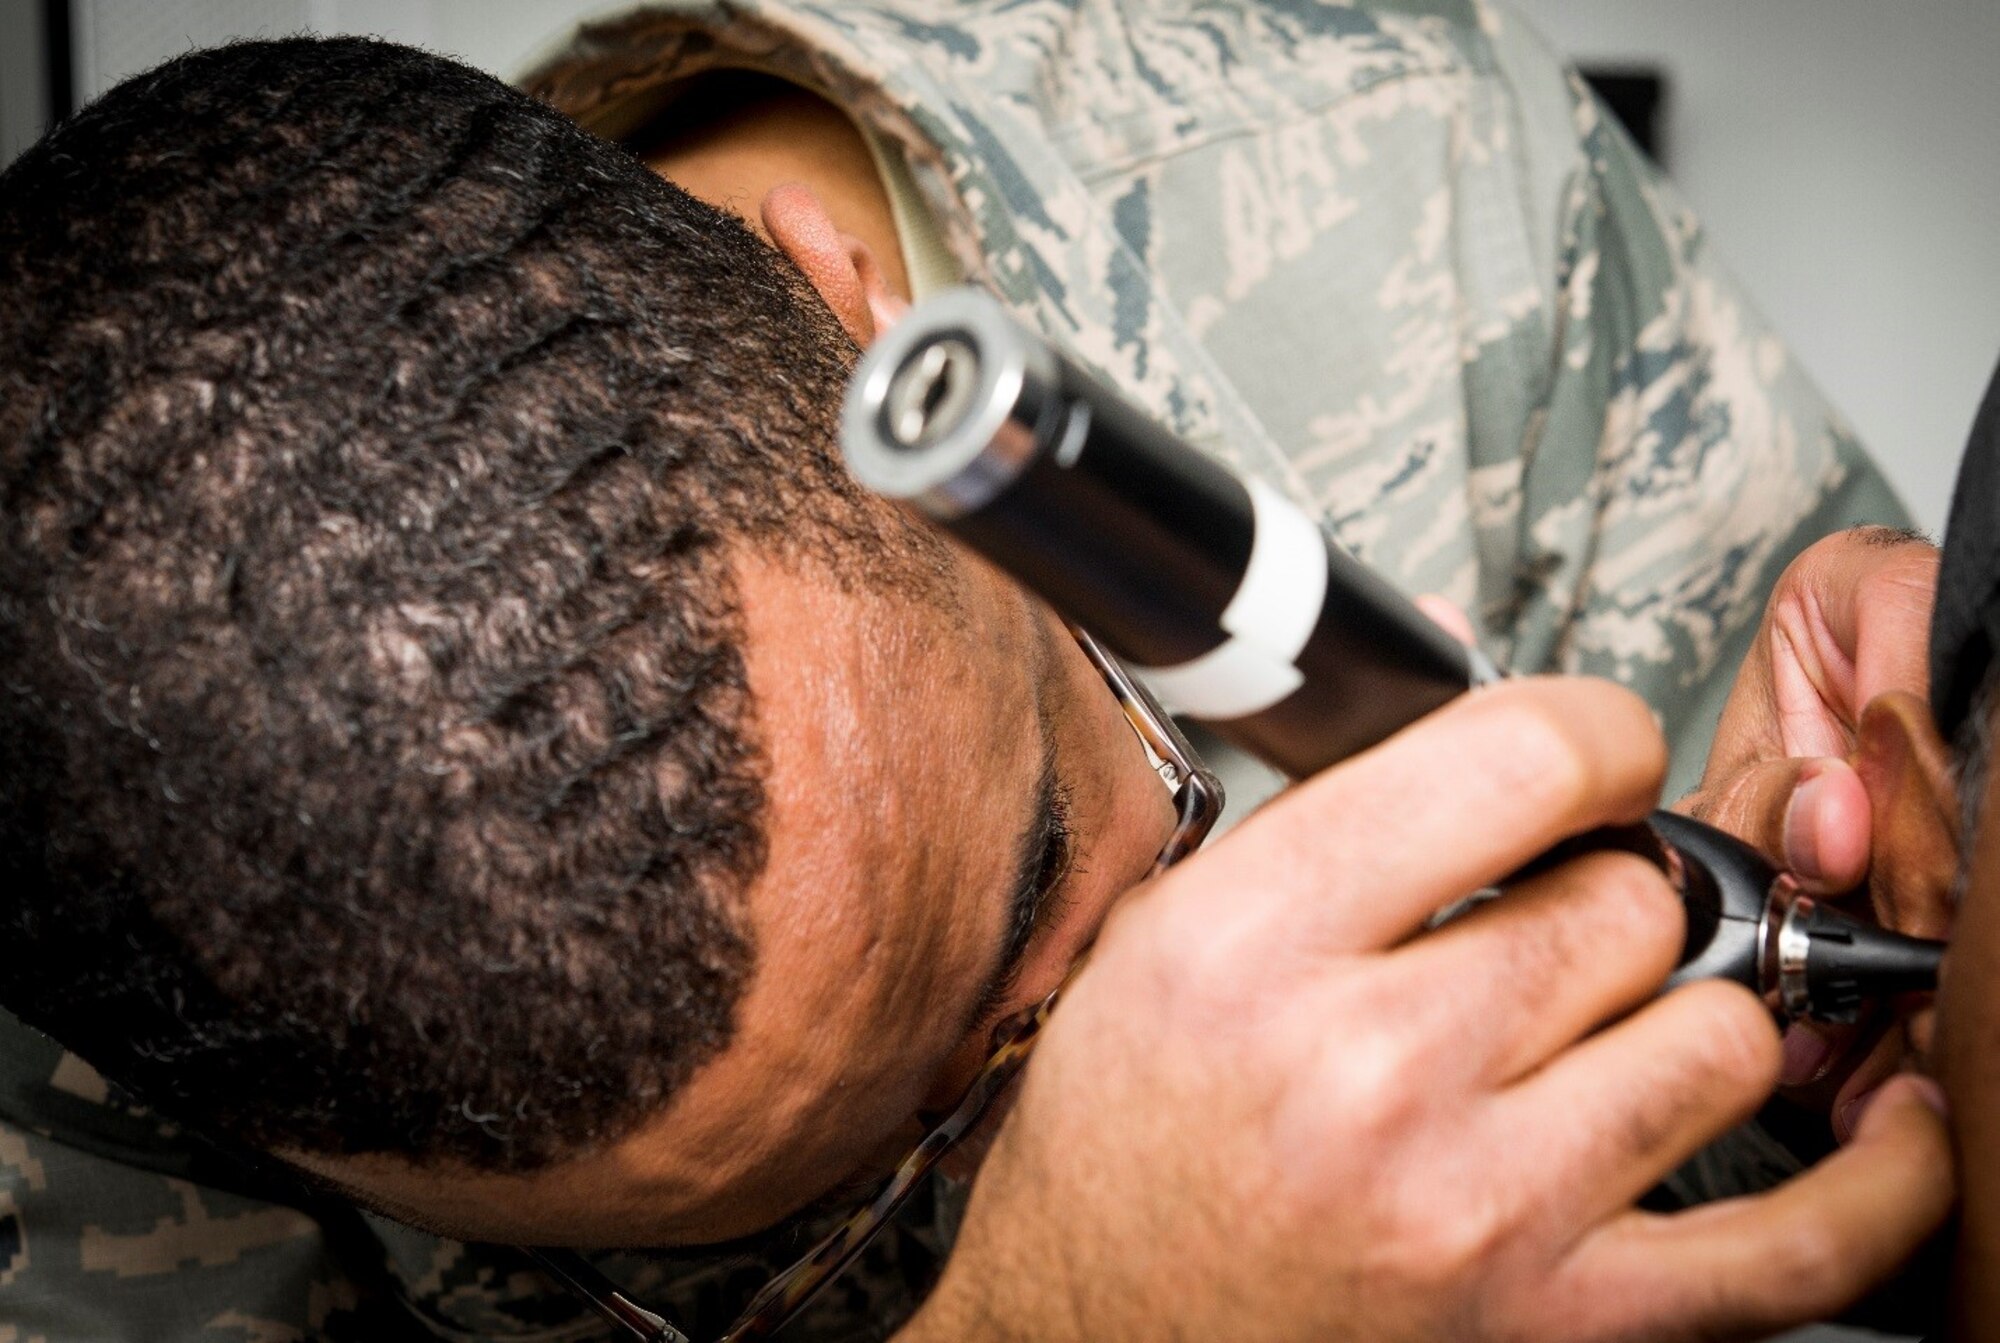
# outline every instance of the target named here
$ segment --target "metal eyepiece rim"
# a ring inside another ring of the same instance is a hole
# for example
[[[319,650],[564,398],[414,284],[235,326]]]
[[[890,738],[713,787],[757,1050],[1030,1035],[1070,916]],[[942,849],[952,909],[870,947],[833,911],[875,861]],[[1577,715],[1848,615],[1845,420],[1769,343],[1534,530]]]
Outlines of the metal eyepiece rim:
[[[857,368],[843,406],[841,444],[850,471],[862,485],[886,497],[911,501],[932,518],[949,521],[980,509],[1020,476],[1038,451],[1040,421],[1055,392],[1060,373],[1041,341],[1029,335],[993,296],[970,286],[946,291],[919,304],[869,349]],[[956,421],[926,442],[913,445],[890,436],[887,409],[897,376],[930,347],[948,340],[968,348],[976,361],[976,382],[962,398]]]
[[[1788,1017],[1801,1020],[1810,1015],[1813,1005],[1808,969],[1811,940],[1805,926],[1817,904],[1812,897],[1801,892],[1792,899],[1778,927],[1776,945],[1778,966],[1777,985],[1780,1004]]]

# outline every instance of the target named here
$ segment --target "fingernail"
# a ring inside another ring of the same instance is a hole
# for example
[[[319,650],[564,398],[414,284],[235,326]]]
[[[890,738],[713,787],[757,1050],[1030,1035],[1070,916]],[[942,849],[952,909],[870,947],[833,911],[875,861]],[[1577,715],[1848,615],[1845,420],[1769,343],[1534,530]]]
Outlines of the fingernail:
[[[1794,791],[1787,808],[1784,826],[1784,843],[1787,865],[1794,874],[1807,879],[1820,879],[1824,874],[1817,845],[1815,820],[1818,801],[1826,790],[1823,775],[1814,773],[1802,779]]]
[[[1941,1085],[1936,1079],[1926,1075],[1912,1075],[1911,1090],[1940,1117],[1948,1117],[1950,1108],[1948,1098]]]
[[[1903,1074],[1882,1086],[1851,1099],[1840,1111],[1841,1128],[1854,1139],[1865,1136],[1866,1127],[1877,1121],[1870,1118],[1884,1109],[1875,1101],[1890,1087],[1899,1086],[1928,1106],[1941,1117],[1948,1113],[1948,1102],[1940,1085],[1932,1078],[1918,1074]]]
[[[1836,1136],[1843,1143],[1851,1141],[1860,1136],[1860,1125],[1872,1107],[1880,1088],[1875,1088],[1848,1099],[1837,1111]]]
[[[1782,1040],[1781,1085],[1795,1087],[1811,1083],[1823,1077],[1833,1059],[1835,1051],[1833,1041],[1807,1026],[1795,1025],[1786,1032]]]

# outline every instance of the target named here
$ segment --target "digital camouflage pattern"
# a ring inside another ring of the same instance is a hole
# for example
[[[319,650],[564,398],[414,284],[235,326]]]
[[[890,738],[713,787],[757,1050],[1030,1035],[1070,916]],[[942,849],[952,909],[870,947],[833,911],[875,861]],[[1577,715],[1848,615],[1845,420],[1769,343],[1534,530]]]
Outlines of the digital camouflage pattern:
[[[1489,652],[1516,670],[1594,671],[1628,682],[1658,705],[1677,746],[1677,782],[1688,784],[1771,581],[1809,540],[1849,522],[1901,523],[1902,511],[1830,408],[1714,257],[1698,224],[1556,59],[1508,11],[1470,0],[1261,0],[1257,4],[1020,0],[1001,5],[733,2],[658,5],[586,28],[528,79],[530,88],[598,131],[618,137],[641,129],[679,79],[715,67],[761,68],[825,92],[903,162],[953,262],[1189,437],[1313,507],[1340,541],[1410,591],[1441,591],[1473,613]],[[0,1341],[376,1339],[405,1336],[568,1340],[603,1332],[508,1251],[452,1244],[354,1214],[296,1211],[241,1184],[157,1120],[125,1106],[82,1064],[9,1019],[0,1019]],[[906,1313],[937,1262],[949,1216],[930,1209],[881,1245],[792,1336],[820,1340],[881,1337]],[[636,1291],[709,1325],[757,1262],[627,1258],[607,1267]]]
[[[87,1064],[8,1015],[0,1012],[0,1343],[108,1343],[113,1340],[285,1343],[307,1339],[362,1343],[411,1338],[557,1343],[618,1337],[512,1249],[446,1241],[243,1171],[125,1099]],[[859,1266],[812,1307],[789,1337],[855,1343],[884,1339],[912,1310],[944,1258],[944,1228],[955,1225],[961,1189],[941,1181],[896,1231],[869,1248]],[[601,1255],[597,1265],[650,1304],[662,1305],[709,1338],[726,1326],[749,1297],[799,1250],[719,1256]]]
[[[1442,592],[1474,616],[1488,652],[1512,670],[1602,673],[1635,687],[1662,711],[1687,786],[1772,580],[1803,544],[1850,522],[1902,523],[1903,511],[1824,398],[1717,260],[1696,220],[1584,88],[1509,10],[1465,0],[1092,3],[1054,0],[978,5],[730,2],[658,5],[587,28],[527,85],[592,128],[617,137],[645,122],[673,80],[715,66],[755,66],[824,92],[903,157],[959,268],[1193,440],[1288,491],[1355,553],[1412,592]]]

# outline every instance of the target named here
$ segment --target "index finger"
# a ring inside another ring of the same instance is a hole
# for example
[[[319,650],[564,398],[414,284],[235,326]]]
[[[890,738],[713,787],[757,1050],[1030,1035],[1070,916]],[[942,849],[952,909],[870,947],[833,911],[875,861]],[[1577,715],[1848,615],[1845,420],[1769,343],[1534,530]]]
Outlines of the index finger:
[[[1353,951],[1391,946],[1416,930],[1438,909],[1504,877],[1567,837],[1601,825],[1637,820],[1656,800],[1666,758],[1665,744],[1644,702],[1610,682],[1581,678],[1521,678],[1472,692],[1378,746],[1301,784],[1251,817],[1162,890],[1190,900],[1229,898],[1233,914],[1263,918],[1287,944]]]
[[[1846,685],[1794,687],[1801,701],[1831,689],[1847,713],[1857,717],[1862,706],[1886,691],[1901,690],[1928,697],[1928,636],[1938,568],[1938,549],[1914,534],[1883,526],[1852,529],[1816,544],[1802,559],[1797,587],[1812,619],[1801,621],[1798,637],[1813,638],[1812,625],[1822,628],[1831,645],[1824,662],[1836,680],[1852,677]],[[1788,730],[1787,744],[1792,754],[1840,754],[1817,740],[1793,742]],[[1779,686],[1781,705],[1787,700],[1786,687]]]

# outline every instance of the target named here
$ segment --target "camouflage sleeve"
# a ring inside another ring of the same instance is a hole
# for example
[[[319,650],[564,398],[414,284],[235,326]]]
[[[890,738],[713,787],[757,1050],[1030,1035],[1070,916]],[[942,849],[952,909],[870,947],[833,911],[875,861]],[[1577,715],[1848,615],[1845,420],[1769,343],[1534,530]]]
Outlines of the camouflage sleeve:
[[[609,1337],[609,1331],[575,1300],[543,1279],[515,1252],[442,1240],[332,1202],[308,1212],[163,1119],[124,1097],[84,1061],[0,1011],[0,1343],[76,1343],[126,1339],[181,1343],[288,1343],[292,1340],[508,1339],[518,1343],[583,1343]]]
[[[580,1301],[544,1277],[515,1249],[441,1239],[239,1165],[124,1096],[79,1058],[0,1011],[0,1343],[77,1343],[127,1339],[163,1343],[369,1343],[383,1339],[439,1339],[463,1343],[603,1343],[617,1334]],[[787,1333],[817,1343],[878,1343],[909,1317],[939,1267],[963,1194],[943,1181],[907,1212]],[[764,1252],[594,1253],[598,1267],[646,1303],[662,1306],[706,1337],[719,1334],[753,1292],[788,1262],[794,1245],[773,1242]]]
[[[292,1343],[296,1340],[367,1343],[382,1339],[511,1340],[515,1343],[591,1343],[612,1333],[573,1299],[540,1278],[520,1255],[490,1247],[463,1245],[355,1213],[330,1224],[293,1208],[151,1170],[64,1143],[0,1120],[0,1343]]]
[[[107,1340],[207,1340],[252,1343],[326,1336],[325,1327],[357,1306],[351,1290],[325,1260],[317,1225],[304,1214],[125,1165],[0,1122],[0,1343],[103,1343]]]
[[[1789,560],[1820,535],[1861,522],[1905,525],[1906,513],[1840,418],[1719,260],[1700,226],[1669,185],[1572,74],[1558,95],[1533,90],[1531,70],[1556,66],[1511,18],[1495,38],[1496,59],[1521,91],[1523,127],[1565,117],[1564,147],[1574,151],[1556,221],[1554,337],[1523,453],[1521,567],[1514,591],[1485,594],[1511,609],[1488,625],[1512,630],[1511,665],[1607,675],[1632,686],[1660,709],[1675,752],[1670,797],[1696,783],[1713,728],[1771,587]]]

